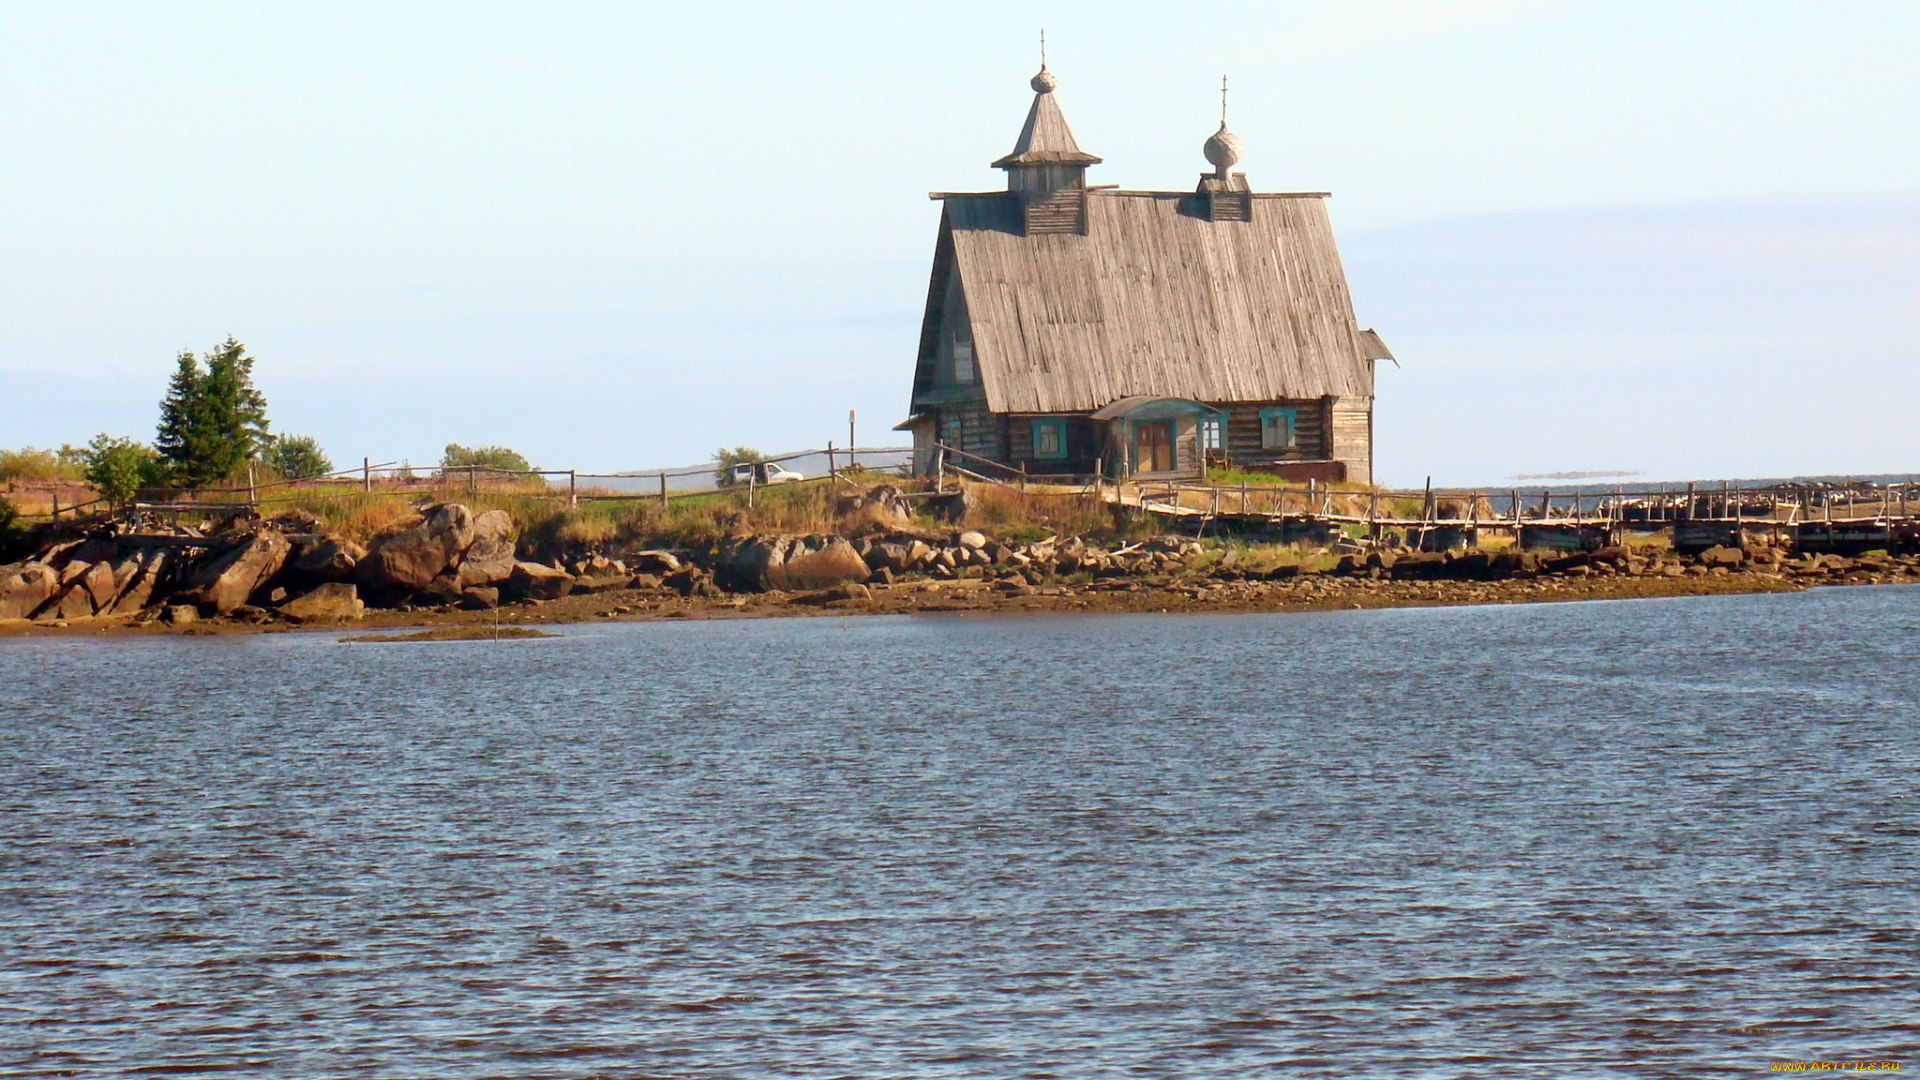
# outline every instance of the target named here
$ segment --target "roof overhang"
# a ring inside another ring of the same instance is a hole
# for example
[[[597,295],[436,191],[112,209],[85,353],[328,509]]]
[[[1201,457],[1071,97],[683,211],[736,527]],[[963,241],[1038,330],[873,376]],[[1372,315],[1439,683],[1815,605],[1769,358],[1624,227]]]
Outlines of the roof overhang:
[[[1199,402],[1184,398],[1149,395],[1136,395],[1116,400],[1091,414],[1091,420],[1108,421],[1122,418],[1147,419],[1180,415],[1224,415],[1222,411]]]

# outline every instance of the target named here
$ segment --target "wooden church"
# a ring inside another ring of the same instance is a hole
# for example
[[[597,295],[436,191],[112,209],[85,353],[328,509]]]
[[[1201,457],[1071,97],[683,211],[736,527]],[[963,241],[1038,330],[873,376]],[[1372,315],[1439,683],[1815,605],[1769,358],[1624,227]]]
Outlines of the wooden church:
[[[1391,356],[1375,333],[1358,327],[1321,193],[1256,193],[1235,166],[1244,147],[1224,123],[1203,145],[1212,166],[1192,191],[1140,191],[1087,183],[1087,169],[1102,160],[1079,149],[1054,95],[1058,79],[1043,66],[1031,82],[1035,97],[1013,151],[992,164],[1008,173],[1006,192],[934,194],[942,205],[908,421],[898,426],[913,433],[916,471],[929,472],[940,446],[963,452],[948,459],[978,472],[984,460],[1030,474],[1148,478],[1196,476],[1211,462],[1301,478],[1371,483],[1374,364]]]

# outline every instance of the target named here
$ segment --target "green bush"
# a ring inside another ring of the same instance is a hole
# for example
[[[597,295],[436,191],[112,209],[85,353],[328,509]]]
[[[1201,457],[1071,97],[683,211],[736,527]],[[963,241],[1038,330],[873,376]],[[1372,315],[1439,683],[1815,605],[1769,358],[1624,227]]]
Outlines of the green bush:
[[[18,508],[9,500],[0,497],[0,562],[11,561],[30,553],[30,547],[27,531],[18,524]]]
[[[463,468],[477,466],[516,472],[527,472],[533,469],[526,458],[510,448],[499,446],[463,446],[459,444],[448,444],[445,448],[441,462],[442,468]]]
[[[715,480],[717,488],[728,488],[734,485],[733,471],[734,467],[741,464],[758,463],[766,457],[756,449],[745,446],[738,446],[730,449],[723,446],[715,450],[714,456],[716,463]]]
[[[85,452],[86,462],[85,479],[101,498],[117,504],[131,500],[138,489],[164,486],[169,473],[167,465],[152,447],[132,439],[112,437],[101,432],[90,441]]]
[[[262,456],[262,462],[288,479],[304,479],[326,475],[334,471],[334,465],[314,438],[308,436],[280,435],[269,444]]]
[[[0,450],[0,480],[78,481],[83,479],[85,467],[84,450],[67,445],[55,450],[41,450],[30,446],[17,450]]]

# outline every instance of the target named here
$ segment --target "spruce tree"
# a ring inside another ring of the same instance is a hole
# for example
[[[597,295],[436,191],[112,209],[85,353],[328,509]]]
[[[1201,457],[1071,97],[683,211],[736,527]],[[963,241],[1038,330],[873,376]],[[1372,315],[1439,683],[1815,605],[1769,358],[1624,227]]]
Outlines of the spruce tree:
[[[182,351],[162,405],[156,447],[171,466],[176,483],[189,487],[213,486],[228,479],[269,444],[265,397],[251,384],[253,359],[232,335],[220,346],[206,352],[204,368],[191,351]]]

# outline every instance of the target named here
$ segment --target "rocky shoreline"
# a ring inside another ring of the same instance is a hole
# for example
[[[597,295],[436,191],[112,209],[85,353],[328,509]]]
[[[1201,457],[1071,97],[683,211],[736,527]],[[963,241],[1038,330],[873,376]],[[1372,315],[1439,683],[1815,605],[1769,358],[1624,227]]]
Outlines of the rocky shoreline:
[[[1760,541],[1688,555],[1626,546],[1553,555],[1512,550],[1428,552],[1318,549],[1301,561],[1258,567],[1237,547],[1173,536],[1104,545],[1073,537],[1007,544],[978,529],[916,529],[885,507],[892,494],[881,489],[853,499],[854,535],[736,536],[701,551],[526,551],[508,514],[450,503],[422,507],[415,517],[363,544],[318,530],[305,515],[228,521],[217,531],[108,526],[49,547],[27,562],[0,567],[0,635],[132,632],[195,634],[325,628],[517,625],[587,621],[906,613],[1246,612],[1561,601],[1791,591],[1817,585],[1920,583],[1920,555],[1795,555]]]

